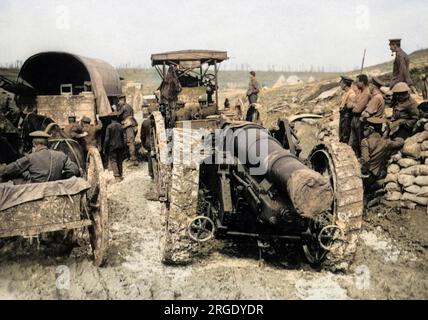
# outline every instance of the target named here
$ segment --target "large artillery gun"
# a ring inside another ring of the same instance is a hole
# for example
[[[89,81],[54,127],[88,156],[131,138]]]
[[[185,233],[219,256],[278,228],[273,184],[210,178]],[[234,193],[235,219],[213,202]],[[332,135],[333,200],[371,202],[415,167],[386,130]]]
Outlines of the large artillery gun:
[[[235,237],[254,239],[263,247],[287,248],[281,244],[293,243],[302,248],[304,255],[310,264],[344,268],[353,256],[362,222],[363,204],[363,190],[359,163],[350,147],[341,143],[323,144],[316,146],[306,159],[298,158],[290,128],[286,128],[284,137],[281,142],[271,136],[268,130],[257,124],[233,120],[220,112],[206,118],[175,121],[173,127],[167,122],[161,112],[156,111],[151,114],[151,141],[152,165],[156,187],[162,206],[165,230],[161,242],[163,262],[169,264],[187,264],[210,249],[209,240]]]
[[[303,161],[286,149],[262,127],[252,123],[232,122],[223,125],[219,123],[220,133],[201,134],[200,130],[177,128],[172,129],[172,143],[165,145],[164,162],[156,174],[161,182],[158,189],[165,216],[165,232],[162,244],[163,262],[175,264],[189,263],[205,249],[204,244],[212,238],[246,237],[256,239],[264,243],[296,243],[302,247],[304,255],[311,264],[339,265],[352,259],[362,222],[363,202],[363,191],[358,162],[349,146],[339,143],[318,145],[307,160]],[[189,152],[197,155],[201,149],[207,150],[207,143],[216,145],[212,154],[187,161],[183,160]],[[267,147],[267,153],[260,157],[260,150]],[[220,135],[221,143],[215,141]],[[173,156],[168,158],[168,152]]]

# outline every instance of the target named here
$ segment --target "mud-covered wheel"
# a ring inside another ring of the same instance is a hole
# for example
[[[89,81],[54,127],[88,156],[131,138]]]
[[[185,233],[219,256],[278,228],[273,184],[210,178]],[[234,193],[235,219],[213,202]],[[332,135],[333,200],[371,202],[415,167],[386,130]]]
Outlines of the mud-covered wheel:
[[[167,168],[169,180],[168,189],[168,199],[167,203],[163,204],[165,223],[165,227],[161,242],[162,262],[171,265],[182,265],[192,263],[195,257],[204,255],[206,249],[204,243],[192,239],[189,235],[189,225],[194,221],[197,216],[198,199],[199,189],[199,161],[195,161],[180,163],[180,161],[175,162],[173,166]],[[202,133],[198,130],[174,128],[172,139],[174,146],[174,150],[178,150],[180,154],[184,154],[189,151],[185,148],[195,148],[202,142]]]
[[[101,157],[98,150],[93,147],[88,150],[87,167],[87,179],[91,187],[87,195],[87,199],[89,214],[93,224],[89,227],[90,241],[93,253],[94,265],[99,266],[103,265],[105,257],[105,253],[108,243],[108,211],[107,188],[107,183],[103,174],[104,170]]]
[[[312,258],[319,258],[322,254],[323,266],[337,270],[342,270],[347,269],[355,254],[358,238],[358,233],[361,228],[363,217],[363,188],[360,165],[351,147],[342,143],[320,144],[313,150],[308,159],[311,166],[314,170],[330,178],[331,183],[334,194],[334,200],[331,212],[322,218],[320,230],[317,230],[316,242],[318,242],[318,251],[314,249],[317,245],[307,246],[303,249],[309,261]],[[319,245],[320,241],[326,241],[321,245]]]
[[[151,155],[152,159],[151,163],[155,186],[156,186],[156,191],[159,197],[165,199],[167,196],[166,190],[167,158],[168,153],[167,148],[167,140],[164,119],[162,115],[159,111],[154,111],[151,116]]]

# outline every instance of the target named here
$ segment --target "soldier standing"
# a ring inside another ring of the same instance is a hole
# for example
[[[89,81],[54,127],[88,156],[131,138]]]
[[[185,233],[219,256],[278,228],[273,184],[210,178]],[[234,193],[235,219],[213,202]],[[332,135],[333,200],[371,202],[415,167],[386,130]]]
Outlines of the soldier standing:
[[[103,148],[104,155],[108,155],[109,163],[110,167],[114,174],[116,181],[123,181],[123,154],[125,150],[125,133],[122,125],[118,122],[119,114],[118,112],[113,112],[110,114],[111,122],[107,127]]]
[[[14,179],[12,178],[23,177],[26,182],[39,183],[60,180],[64,178],[68,178],[79,175],[79,169],[76,164],[69,159],[69,157],[62,152],[48,149],[48,139],[52,136],[42,131],[36,131],[29,134],[33,139],[34,152],[29,155],[23,157],[5,167],[1,173],[1,178]]]
[[[390,126],[390,136],[393,138],[401,138],[405,140],[412,135],[415,126],[419,118],[419,113],[418,106],[415,100],[411,97],[410,92],[411,90],[407,84],[403,82],[400,82],[395,85],[392,90],[393,94],[393,115],[392,120]]]
[[[391,90],[397,83],[402,82],[407,83],[408,87],[413,87],[413,82],[410,75],[409,68],[410,61],[408,56],[401,48],[401,39],[390,39],[389,42],[390,50],[395,54],[395,58],[393,66],[393,72],[392,79],[390,85]]]
[[[86,149],[85,147],[86,153],[90,147],[93,147],[98,148],[98,141],[97,136],[98,132],[102,129],[102,123],[97,123],[94,125],[91,124],[91,118],[84,116],[81,121],[83,131],[87,133],[86,137],[84,137],[85,143]]]
[[[354,100],[350,102],[350,106],[352,109],[353,116],[351,124],[351,130],[349,142],[348,144],[352,147],[358,158],[361,153],[360,147],[361,148],[362,131],[361,114],[365,110],[367,105],[371,98],[369,87],[368,78],[365,74],[357,76],[356,85],[360,91],[357,95]]]
[[[341,102],[340,109],[339,134],[339,138],[340,142],[348,144],[350,137],[352,115],[352,109],[349,108],[349,102],[353,99],[355,99],[356,93],[352,88],[353,80],[349,77],[345,76],[341,76],[340,86],[344,92]]]
[[[65,135],[70,139],[78,140],[86,136],[84,132],[83,128],[76,120],[76,116],[71,114],[68,118],[68,125],[65,126],[64,131]]]
[[[363,121],[368,118],[385,118],[384,110],[385,112],[385,102],[382,93],[380,89],[385,86],[377,77],[373,77],[371,81],[372,85],[371,92],[371,98],[365,110],[362,114]]]
[[[135,141],[136,135],[138,131],[138,124],[134,116],[134,112],[133,107],[126,103],[126,96],[120,96],[118,104],[119,120],[123,127],[125,131],[126,137],[126,141],[129,151],[130,155],[130,159],[133,164],[138,165],[136,152]]]
[[[258,95],[260,91],[260,86],[256,78],[256,74],[255,71],[251,71],[250,74],[250,79],[249,86],[247,91],[247,95],[248,99],[250,105],[257,103],[258,99]]]

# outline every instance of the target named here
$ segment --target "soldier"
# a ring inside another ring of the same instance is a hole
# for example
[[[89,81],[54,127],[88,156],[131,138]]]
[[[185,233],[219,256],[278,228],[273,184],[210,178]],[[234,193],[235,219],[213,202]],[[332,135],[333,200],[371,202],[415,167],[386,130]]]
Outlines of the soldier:
[[[64,131],[65,135],[70,139],[72,139],[76,140],[80,143],[82,141],[78,141],[83,138],[88,134],[85,134],[83,128],[76,120],[76,116],[71,114],[68,118],[68,120],[69,124],[65,126]]]
[[[404,144],[404,140],[400,139],[393,140],[387,139],[382,137],[382,128],[386,121],[384,118],[372,117],[367,119],[367,123],[364,129],[364,138],[361,143],[361,156],[360,160],[363,173],[369,175],[372,182],[382,179],[387,175],[386,167],[390,156],[393,152],[402,148]]]
[[[64,178],[68,178],[79,175],[79,170],[76,164],[70,160],[68,156],[61,152],[48,149],[48,139],[52,136],[42,131],[36,131],[29,134],[33,139],[32,144],[33,142],[34,151],[29,155],[25,156],[6,166],[0,176],[10,179],[22,177],[26,181],[37,183],[60,180]]]
[[[86,116],[82,118],[81,123],[83,130],[83,131],[87,133],[86,137],[84,137],[85,143],[85,149],[87,153],[88,148],[93,147],[98,148],[98,143],[97,136],[98,132],[102,129],[102,123],[98,123],[97,121],[96,125],[91,125],[91,120],[90,118]]]
[[[413,129],[417,122],[419,118],[419,113],[417,104],[415,100],[411,97],[410,92],[410,88],[405,82],[401,82],[396,84],[392,90],[393,94],[393,115],[390,126],[390,133],[389,133],[392,138],[401,138],[405,140],[412,135]]]
[[[408,55],[401,49],[401,39],[390,39],[389,42],[390,50],[395,54],[395,58],[393,68],[393,72],[392,79],[390,85],[390,90],[398,83],[402,82],[407,83],[408,86],[411,87],[413,86],[413,82],[410,75],[409,68],[409,63],[410,63]]]
[[[361,113],[365,110],[367,105],[371,98],[370,90],[369,88],[368,77],[364,74],[357,76],[356,86],[360,91],[353,100],[349,102],[349,106],[352,110],[353,116],[351,123],[351,130],[349,142],[348,144],[353,148],[358,158],[361,153],[360,147],[361,147],[362,132]]]
[[[428,122],[428,100],[423,100],[425,101],[421,101],[418,106],[419,112],[419,119],[416,124],[413,130],[413,133],[421,132],[425,130],[425,127]]]
[[[249,86],[247,91],[247,95],[248,99],[250,105],[253,104],[257,103],[258,99],[258,95],[260,91],[260,86],[256,78],[256,73],[253,71],[251,71],[250,74],[250,79]]]
[[[120,96],[118,104],[119,120],[123,126],[125,131],[126,137],[126,142],[129,149],[131,163],[132,161],[134,165],[138,165],[136,152],[135,141],[136,135],[138,131],[138,124],[134,116],[134,110],[130,105],[126,103],[126,96]]]
[[[224,109],[226,110],[230,109],[230,103],[228,98],[226,98],[224,102]]]
[[[262,125],[261,116],[260,118],[260,113],[258,110],[258,105],[255,103],[254,103],[250,105],[246,115],[246,121],[251,122],[253,122],[257,124]]]
[[[353,79],[346,76],[341,76],[340,86],[344,92],[342,98],[340,108],[339,136],[340,141],[347,144],[349,141],[351,128],[352,114],[352,109],[349,108],[349,102],[356,97],[356,93],[352,87]]]
[[[371,92],[371,98],[365,109],[362,114],[362,120],[364,123],[365,119],[374,117],[377,118],[384,118],[385,116],[384,111],[385,113],[385,102],[382,93],[380,89],[385,86],[377,77],[373,77],[371,81],[372,85]]]
[[[148,117],[143,120],[143,122],[141,126],[140,137],[142,145],[141,149],[141,153],[147,157],[148,163],[148,168],[150,177],[153,179],[154,175],[153,173],[151,153],[151,121],[149,117]]]
[[[111,123],[107,126],[103,149],[104,154],[108,156],[110,167],[114,174],[116,181],[123,181],[123,156],[125,149],[125,133],[122,125],[118,121],[120,113],[118,112],[110,112]]]
[[[3,93],[4,97],[4,101],[0,103],[0,113],[4,114],[11,123],[17,128],[21,117],[21,112],[19,108],[16,105],[11,96],[4,92]]]

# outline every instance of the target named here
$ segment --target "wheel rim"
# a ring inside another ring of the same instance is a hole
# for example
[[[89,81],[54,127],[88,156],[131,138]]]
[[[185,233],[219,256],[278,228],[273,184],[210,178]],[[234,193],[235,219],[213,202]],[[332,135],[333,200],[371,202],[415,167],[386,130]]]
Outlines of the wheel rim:
[[[105,179],[103,176],[103,171],[104,171],[101,158],[97,149],[95,148],[91,148],[88,153],[88,166],[87,164],[88,171],[87,180],[91,187],[88,191],[87,200],[91,220],[93,224],[88,228],[89,230],[91,246],[93,251],[94,263],[97,266],[101,266],[104,261],[104,253],[107,246],[108,236],[108,212],[107,185]]]

